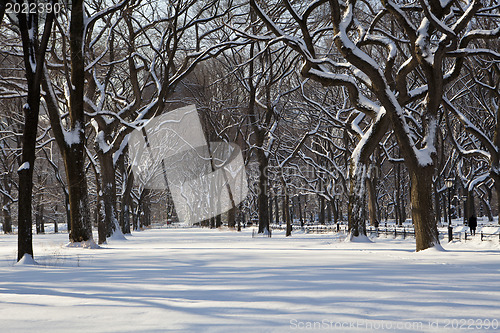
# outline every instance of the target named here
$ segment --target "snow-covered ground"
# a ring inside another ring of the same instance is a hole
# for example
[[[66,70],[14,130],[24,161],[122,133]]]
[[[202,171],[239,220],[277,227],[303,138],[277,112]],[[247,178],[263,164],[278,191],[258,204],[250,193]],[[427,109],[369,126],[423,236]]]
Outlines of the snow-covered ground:
[[[16,254],[16,235],[0,235],[0,332],[238,332],[351,331],[440,332],[479,329],[500,332],[500,246],[498,240],[481,242],[478,238],[467,242],[442,243],[446,251],[430,250],[414,253],[414,239],[376,238],[374,243],[347,243],[334,234],[297,234],[285,239],[283,232],[276,231],[271,238],[252,238],[251,228],[239,233],[227,230],[187,229],[156,229],[135,233],[125,241],[112,240],[101,249],[66,248],[67,234],[34,235],[35,259],[39,265],[14,265]]]

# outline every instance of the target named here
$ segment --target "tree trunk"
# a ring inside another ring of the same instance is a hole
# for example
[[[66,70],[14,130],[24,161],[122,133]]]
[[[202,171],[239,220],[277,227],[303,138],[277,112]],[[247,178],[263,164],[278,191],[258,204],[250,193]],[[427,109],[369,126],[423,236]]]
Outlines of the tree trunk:
[[[376,227],[378,226],[377,211],[377,207],[376,192],[375,188],[374,183],[377,180],[373,179],[373,180],[368,177],[367,177],[366,181],[367,191],[366,195],[368,196],[368,208],[370,225]]]
[[[475,215],[476,215],[474,192],[473,190],[471,191],[468,190],[468,185],[465,190],[466,190],[466,194],[467,200],[466,198],[465,212],[466,216],[465,214],[467,220],[471,217]]]
[[[11,213],[10,206],[12,202],[8,196],[4,195],[2,197],[2,205],[1,214],[3,222],[3,227],[2,229],[5,234],[8,234],[12,232],[12,217]],[[3,181],[4,189],[10,196],[12,187],[11,178],[11,174],[4,174]]]
[[[269,222],[268,199],[267,186],[268,188],[268,172],[267,167],[269,162],[265,152],[264,144],[267,132],[265,127],[259,118],[256,104],[257,90],[254,84],[254,59],[249,62],[248,72],[248,84],[249,88],[248,105],[248,113],[255,135],[255,145],[257,148],[256,152],[259,171],[258,190],[258,197],[257,201],[258,207],[258,233],[269,233]],[[254,57],[255,46],[252,42],[250,46],[250,58]],[[250,16],[254,19],[256,19],[256,14],[251,7],[250,12]]]
[[[335,225],[337,222],[338,224],[340,212],[340,208],[337,197],[335,198],[333,202],[332,209],[333,207],[333,217]]]
[[[40,206],[38,205],[37,204],[35,211],[35,226],[36,234],[40,234],[41,232],[40,221],[39,210]]]
[[[360,163],[358,163],[356,167],[351,167],[351,177],[348,210],[348,232],[351,237],[357,237],[362,235],[366,235],[365,214],[365,201],[366,189],[367,165]]]
[[[500,174],[492,174],[492,177],[494,181],[494,185],[496,194],[497,212],[498,219],[498,223],[500,226]]]
[[[299,219],[302,229],[304,226],[304,220],[302,206],[302,195],[299,193],[297,196],[297,203],[299,215]]]
[[[106,230],[104,219],[105,214],[104,209],[104,203],[102,199],[102,187],[101,185],[102,177],[100,174],[101,170],[96,170],[96,191],[97,195],[96,202],[95,221],[97,222],[98,234],[98,244],[102,244],[106,242],[106,234],[105,230]]]
[[[332,222],[332,202],[330,199],[327,203],[327,211],[326,209],[327,215],[327,220],[330,225]]]
[[[133,220],[134,230],[140,230],[141,228],[140,215],[141,217],[141,204],[139,200],[134,214],[133,215]]]
[[[269,202],[267,190],[268,186],[267,168],[268,164],[268,160],[265,152],[260,149],[256,151],[259,165],[259,182],[258,186],[259,190],[258,197],[258,208],[259,222],[258,233],[269,233],[269,221],[268,202]]]
[[[495,186],[497,197],[496,195],[497,205],[497,213],[498,223],[500,226],[500,182],[495,182]]]
[[[396,171],[395,184],[396,188],[395,199],[395,217],[396,221],[395,221],[397,225],[402,225],[402,216],[401,212],[402,212],[401,206],[402,208],[401,197],[401,165],[398,163],[396,166]]]
[[[493,222],[494,218],[493,217],[493,212],[492,205],[493,195],[492,188],[488,187],[486,187],[487,197],[487,201],[485,198],[485,205],[487,206],[487,210],[489,222]]]
[[[112,155],[108,153],[97,152],[100,168],[101,184],[97,199],[100,203],[100,207],[98,216],[98,224],[99,244],[105,243],[107,238],[112,236],[112,235],[117,229],[118,224],[116,206],[116,175]]]
[[[235,207],[234,207],[230,209],[227,214],[228,228],[233,229],[236,227],[236,212],[237,208]]]
[[[38,42],[38,17],[36,13],[17,13],[19,31],[21,36],[23,52],[23,57],[27,82],[27,102],[23,107],[25,118],[24,128],[22,138],[22,148],[20,169],[18,169],[19,180],[18,195],[18,261],[26,254],[33,256],[32,237],[32,201],[33,179],[34,163],[36,156],[36,152],[35,148],[37,136],[39,111],[40,105],[41,79],[46,49],[52,28],[52,22],[54,17],[54,13],[47,13],[45,21],[42,39]],[[0,16],[3,18],[5,8],[2,4],[0,11]]]
[[[416,251],[424,250],[435,246],[439,244],[438,232],[433,208],[432,191],[432,181],[434,170],[434,166],[429,166],[427,167],[415,167],[409,170],[411,179],[411,192],[412,214],[412,219],[414,224],[416,240]]]
[[[319,202],[319,215],[318,220],[319,218],[319,224],[324,225],[325,223],[325,200],[323,196],[319,196],[318,200]]]
[[[147,227],[151,225],[151,217],[150,196],[150,190],[148,189],[144,189],[143,192],[144,197],[143,195],[141,202],[141,207],[140,224],[140,228],[145,227],[143,226]]]
[[[372,124],[367,132],[368,136],[358,143],[353,154],[349,170],[350,182],[348,209],[348,230],[350,238],[366,235],[366,226],[365,222],[366,218],[365,198],[366,192],[366,180],[368,168],[370,164],[370,156],[378,146],[379,142],[385,134],[389,126],[389,119],[385,114]]]
[[[36,228],[37,234],[44,233],[45,233],[44,227],[43,210],[43,204],[41,204],[40,201],[37,205],[37,206],[35,214],[35,218]]]
[[[42,204],[43,196],[41,192],[40,191],[37,195],[37,200],[35,212],[35,218],[36,232],[37,234],[44,233],[43,218],[43,206]],[[38,175],[38,181],[40,184],[41,180],[41,179],[40,175]]]
[[[33,185],[32,178],[33,168],[32,166],[19,172],[19,185],[18,208],[18,262],[26,254],[33,256],[32,237],[32,196],[31,196]],[[34,152],[33,157],[28,162],[31,166],[34,162]],[[23,144],[23,156],[25,149],[26,145]],[[24,164],[27,161],[23,158]]]
[[[57,214],[54,218],[54,233],[58,233],[58,227]],[[57,209],[55,209],[55,213],[57,213]]]
[[[436,212],[436,225],[439,225],[441,221],[441,213],[440,196],[437,190],[439,185],[439,178],[435,180],[435,181],[433,184],[433,189],[434,197],[433,195],[434,200],[434,204]],[[465,215],[465,211],[464,209],[464,213]]]
[[[10,208],[10,204],[9,199],[5,196],[4,195],[2,208],[3,224],[3,231],[6,235],[7,234],[12,232],[12,218]]]
[[[40,212],[39,210],[40,217],[41,234],[45,233],[45,225],[44,208],[44,204],[42,203],[40,207]]]
[[[268,207],[269,217],[269,221],[272,226],[273,223],[273,200],[272,196],[269,196]]]
[[[28,81],[28,91],[27,104],[23,105],[23,110],[25,117],[24,128],[22,138],[22,151],[21,164],[18,170],[19,179],[18,198],[18,261],[26,254],[33,256],[32,237],[32,207],[33,177],[34,165],[36,154],[35,146],[37,137],[38,121],[40,101],[40,83],[35,81],[35,69],[31,66],[30,62],[34,60],[29,52],[34,52],[35,48],[35,40],[31,37],[23,36],[23,50],[25,54],[25,60],[26,74]],[[24,25],[20,23],[26,31],[20,32],[27,35],[29,24],[34,24],[31,19],[26,22],[26,16],[23,14],[19,14],[18,19],[24,18]],[[33,30],[37,28],[31,27]]]
[[[172,198],[170,194],[167,194],[167,215],[169,220],[173,222],[179,222],[179,220],[175,210],[175,206]],[[131,177],[133,174],[132,172]]]
[[[84,242],[92,239],[92,231],[88,201],[88,194],[85,170],[84,152],[84,146],[81,142],[80,144],[74,144],[68,148],[65,158],[65,168],[69,193],[69,199],[71,228],[69,234],[69,238],[71,242]]]
[[[243,226],[244,229],[247,225],[246,218],[246,213],[244,211],[240,211],[240,218],[238,224],[238,231],[241,231],[241,223]]]
[[[125,182],[125,188],[123,192],[122,191],[122,196],[121,200],[122,200],[120,215],[120,224],[122,227],[122,232],[125,234],[130,234],[131,230],[130,215],[132,211],[131,207],[132,199],[131,194],[133,186],[134,176],[133,178],[133,173],[129,173],[128,171],[124,171],[122,180]]]
[[[482,203],[486,210],[486,214],[488,217],[488,221],[491,222],[493,221],[493,217],[490,203],[482,196],[480,196],[480,199]]]
[[[32,237],[32,204],[33,182],[33,174],[36,150],[35,151],[40,100],[40,86],[36,84],[29,79],[30,75],[28,75],[28,82],[29,86],[28,93],[28,102],[23,108],[25,118],[24,129],[22,139],[22,155],[21,159],[22,163],[18,171],[19,178],[18,201],[18,261],[26,254],[33,256]],[[28,60],[27,66],[30,66]]]
[[[71,135],[76,137],[74,142],[66,142],[66,146],[60,147],[63,154],[69,192],[70,217],[71,221],[71,230],[69,234],[69,238],[71,242],[84,242],[92,239],[92,229],[88,201],[88,194],[85,169],[85,136],[84,129],[85,125],[84,110],[84,67],[83,44],[84,26],[83,0],[74,0],[72,4],[70,27],[69,31],[70,35],[70,53],[71,63],[70,108],[69,115]]]
[[[71,220],[70,207],[69,198],[69,194],[66,190],[65,192],[65,206],[66,218],[67,230],[69,234],[71,230]]]
[[[124,151],[118,160],[118,169],[121,174],[120,208],[119,215],[119,225],[123,234],[131,234],[130,221],[130,209],[131,193],[133,182],[133,174],[130,168],[127,168],[125,164],[125,160],[124,156],[126,152]]]
[[[276,194],[274,198],[274,202],[275,220],[277,225],[280,225],[279,210],[278,195]]]
[[[290,199],[287,191],[285,191],[285,193],[283,197],[283,217],[286,223],[286,237],[288,237],[292,235],[292,226],[290,213],[289,204]]]

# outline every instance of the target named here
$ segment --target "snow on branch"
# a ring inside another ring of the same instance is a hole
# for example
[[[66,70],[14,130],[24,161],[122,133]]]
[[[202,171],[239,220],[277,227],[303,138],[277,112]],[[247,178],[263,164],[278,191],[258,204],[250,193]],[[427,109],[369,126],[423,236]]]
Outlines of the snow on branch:
[[[462,124],[465,128],[465,130],[471,133],[485,146],[489,153],[483,152],[481,154],[488,159],[495,157],[498,161],[498,149],[490,139],[478,128],[462,113],[443,95],[443,101],[444,105]],[[469,152],[462,150],[461,153],[466,154],[474,154],[479,152]]]
[[[469,23],[470,22],[477,11],[481,6],[481,2],[478,0],[473,0],[472,2],[463,14],[452,27],[453,31],[457,34],[464,29]]]
[[[13,197],[11,194],[1,188],[0,189],[0,194],[1,194],[8,198],[11,203],[14,203],[18,201],[18,199]]]
[[[350,98],[356,108],[365,113],[372,118],[376,118],[378,113],[380,110],[380,106],[367,98],[360,92],[356,82],[352,77],[345,74],[337,74],[329,72],[326,72],[311,68],[308,64],[304,63],[301,73],[303,76],[313,78],[317,81],[325,85],[338,86],[344,86],[348,89]]]
[[[85,31],[91,26],[98,20],[104,17],[125,7],[129,2],[129,0],[122,0],[122,1],[114,5],[104,9],[96,13],[90,17],[87,17],[85,23]]]
[[[74,144],[79,144],[81,141],[80,135],[82,134],[82,130],[79,121],[74,128],[70,130],[62,130],[64,137],[65,142],[68,147],[70,147]]]
[[[388,0],[389,1],[383,1],[384,6],[395,16],[398,21],[402,26],[406,34],[412,43],[414,43],[416,39],[416,28],[405,13],[400,6],[392,1]]]
[[[478,29],[472,30],[468,32],[464,35],[463,39],[465,42],[466,40],[465,45],[469,40],[480,39],[488,39],[499,38],[500,36],[500,26],[495,29],[490,30]],[[462,43],[461,43],[462,47],[464,44]]]
[[[490,173],[488,172],[486,172],[474,178],[468,183],[468,192],[472,192],[477,185],[481,183],[490,178]]]
[[[500,53],[490,49],[479,48],[475,49],[469,48],[466,48],[462,49],[457,49],[453,51],[448,52],[446,55],[449,57],[461,57],[472,56],[476,55],[489,56],[494,59],[496,60],[500,60]]]
[[[373,139],[381,136],[381,134],[384,135],[388,126],[389,118],[387,113],[383,107],[382,107],[375,120],[372,123],[368,129],[361,138],[352,153],[351,157],[354,168],[350,171],[352,175],[356,174],[358,166],[361,166],[360,162],[365,162],[366,158],[371,155],[372,151],[371,147],[375,145],[378,146],[380,141]]]
[[[29,170],[30,168],[30,163],[28,162],[24,162],[18,169],[17,171],[20,172],[24,170]]]
[[[454,30],[449,27],[432,13],[430,9],[430,4],[426,1],[428,0],[419,0],[419,4],[420,3],[425,15],[430,21],[435,28],[452,39],[456,39],[458,37],[457,36]]]

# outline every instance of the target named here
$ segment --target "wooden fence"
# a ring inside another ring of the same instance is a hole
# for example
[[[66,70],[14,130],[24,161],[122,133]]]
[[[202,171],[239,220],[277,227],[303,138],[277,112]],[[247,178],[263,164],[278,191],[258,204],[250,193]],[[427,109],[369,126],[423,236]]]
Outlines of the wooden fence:
[[[407,237],[414,237],[415,233],[413,228],[408,226],[387,226],[375,228],[370,225],[367,229],[367,234],[371,236],[376,235],[377,237],[382,234],[388,236],[394,236],[394,238],[400,236],[404,239]],[[337,232],[347,233],[347,224],[330,224],[328,225],[306,225],[302,226],[296,225],[292,225],[292,232],[300,230],[309,233],[324,233]],[[460,231],[454,231],[452,235],[454,240],[465,241],[471,240],[475,238],[480,238],[481,241],[492,240],[498,239],[500,243],[500,232],[496,233],[486,233],[481,231],[476,233],[476,236],[472,236],[468,230],[464,230]],[[271,230],[286,230],[286,225],[282,224],[283,225],[272,225]],[[446,231],[440,231],[440,238],[448,238],[448,232]]]

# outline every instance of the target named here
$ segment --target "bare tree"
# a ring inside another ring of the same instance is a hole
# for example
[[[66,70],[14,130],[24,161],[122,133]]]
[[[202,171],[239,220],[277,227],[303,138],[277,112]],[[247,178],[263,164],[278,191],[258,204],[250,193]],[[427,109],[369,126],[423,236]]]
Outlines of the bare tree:
[[[22,13],[17,13],[18,27],[22,42],[25,68],[28,88],[27,102],[23,107],[25,119],[22,141],[22,149],[21,164],[18,170],[19,178],[18,219],[18,261],[26,254],[33,256],[32,237],[32,204],[33,174],[36,151],[35,145],[37,140],[38,120],[40,105],[40,100],[41,80],[43,71],[46,49],[50,36],[54,14],[53,12],[47,13],[45,17],[45,22],[41,38],[38,31],[39,17],[38,13],[30,13],[26,14]],[[34,1],[30,1],[27,3],[34,3]]]
[[[494,188],[498,199],[500,195],[500,60],[500,54],[486,54],[478,55],[469,60],[465,65],[467,70],[453,89],[450,90],[444,100],[445,106],[453,116],[448,123],[448,127],[453,145],[463,158],[471,159],[471,166],[476,165],[475,170],[464,170],[464,162],[460,163],[459,173],[464,182],[469,183],[465,186],[467,198],[467,217],[474,215],[473,202],[473,190],[479,184],[492,179]],[[488,41],[487,46],[493,50],[498,48],[498,41]],[[497,199],[497,213],[500,214],[500,200]],[[481,161],[483,166],[477,166]]]
[[[96,133],[94,146],[99,164],[97,171],[101,189],[98,193],[99,208],[99,242],[102,243],[118,229],[118,215],[116,209],[116,184],[117,164],[123,157],[129,134],[149,119],[169,110],[168,100],[172,97],[177,86],[201,62],[214,56],[233,44],[229,39],[213,44],[209,42],[213,33],[220,29],[220,25],[213,22],[226,18],[230,14],[231,3],[222,5],[217,1],[210,1],[202,5],[195,1],[171,1],[165,11],[158,11],[153,4],[135,2],[123,8],[122,15],[115,20],[107,19],[107,39],[102,53],[94,49],[87,76],[90,82],[86,100],[88,113],[93,120],[94,129]],[[88,43],[95,45],[104,33],[96,31],[96,38]],[[120,49],[119,44],[128,46]],[[153,18],[149,13],[155,13]]]
[[[351,232],[356,235],[364,221],[360,214],[368,169],[368,159],[391,125],[410,174],[411,188],[412,218],[416,232],[416,246],[417,252],[439,244],[432,199],[432,181],[435,170],[436,148],[436,130],[442,109],[444,88],[455,80],[462,69],[464,57],[482,53],[496,56],[496,52],[488,49],[468,49],[471,41],[498,38],[500,29],[471,30],[469,22],[499,19],[495,15],[485,18],[485,14],[495,12],[496,5],[481,10],[481,1],[468,1],[463,9],[460,3],[421,0],[418,5],[400,4],[385,0],[381,4],[361,3],[354,0],[344,3],[334,0],[293,5],[288,1],[283,2],[286,12],[286,30],[254,0],[250,2],[260,18],[278,39],[297,51],[304,58],[301,74],[327,85],[340,85],[346,87],[352,105],[371,119],[371,125],[354,151],[350,172],[351,186],[351,196],[349,209]],[[317,46],[328,39],[333,41],[336,52],[330,52],[325,56],[319,54]]]
[[[21,147],[21,130],[22,122],[21,117],[15,114],[19,107],[17,104],[21,103],[20,98],[16,104],[11,100],[7,103],[0,102],[4,114],[0,118],[0,131],[1,135],[0,144],[0,193],[2,197],[1,203],[2,205],[1,215],[3,219],[3,233],[12,233],[12,215],[11,206],[18,201],[16,194],[18,187],[18,181],[15,176],[19,158],[19,151]],[[9,110],[14,108],[17,110]]]

